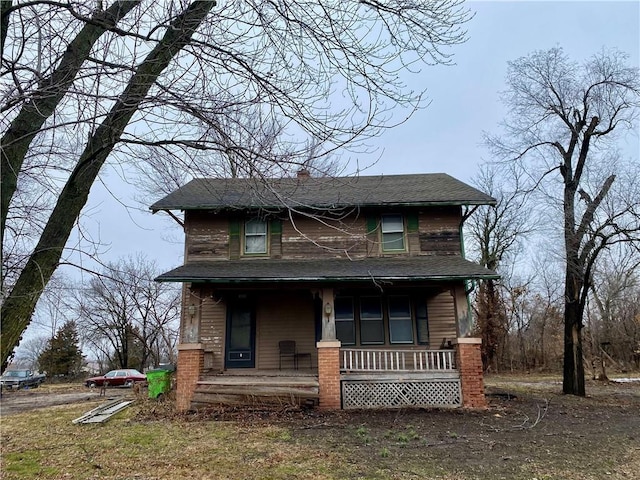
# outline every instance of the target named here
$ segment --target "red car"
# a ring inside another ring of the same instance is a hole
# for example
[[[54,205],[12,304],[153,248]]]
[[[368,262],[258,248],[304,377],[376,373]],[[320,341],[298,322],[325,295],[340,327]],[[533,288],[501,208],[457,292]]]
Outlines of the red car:
[[[136,383],[148,381],[145,375],[134,369],[119,369],[110,371],[104,375],[87,379],[85,383],[87,387],[93,387],[106,385],[109,386],[120,386],[131,387]]]

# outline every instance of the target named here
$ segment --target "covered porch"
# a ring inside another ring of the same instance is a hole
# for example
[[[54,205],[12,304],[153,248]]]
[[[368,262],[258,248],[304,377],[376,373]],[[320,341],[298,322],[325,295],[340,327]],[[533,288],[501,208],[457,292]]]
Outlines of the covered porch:
[[[465,358],[477,358],[479,364],[479,344],[471,347],[458,345],[468,331],[469,314],[464,281],[458,278],[416,279],[389,279],[381,289],[361,278],[312,278],[267,282],[265,278],[230,281],[211,277],[199,279],[193,277],[185,286],[178,367],[178,408],[185,409],[208,403],[227,403],[286,402],[318,405],[327,409],[420,406],[483,406],[482,367],[472,369],[475,385],[472,389],[479,401],[466,401],[464,374]],[[282,357],[282,341],[295,342],[294,356]]]

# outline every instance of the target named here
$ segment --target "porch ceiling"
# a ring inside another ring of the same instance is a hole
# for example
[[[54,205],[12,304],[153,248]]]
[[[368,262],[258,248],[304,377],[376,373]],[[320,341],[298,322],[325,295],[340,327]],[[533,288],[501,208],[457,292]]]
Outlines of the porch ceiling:
[[[304,281],[311,282],[348,282],[378,280],[406,281],[410,282],[423,281],[477,279],[494,279],[499,277],[496,273],[481,266],[457,256],[414,256],[414,257],[347,259],[315,259],[307,260],[257,259],[206,261],[188,263],[163,274],[155,279],[161,282],[192,282],[231,283],[296,282]]]

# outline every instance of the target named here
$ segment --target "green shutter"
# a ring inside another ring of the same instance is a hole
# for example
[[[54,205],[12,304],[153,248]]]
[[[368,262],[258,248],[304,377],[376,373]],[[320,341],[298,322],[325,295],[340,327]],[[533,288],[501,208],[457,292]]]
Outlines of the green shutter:
[[[410,233],[418,232],[419,230],[419,225],[418,214],[416,213],[411,213],[407,215],[407,231]]]
[[[230,220],[229,225],[229,232],[230,236],[239,236],[240,234],[240,223],[239,221],[234,219],[235,220]]]
[[[271,234],[274,235],[278,235],[282,234],[282,223],[280,219],[272,219],[270,223]]]
[[[366,222],[367,234],[374,232],[377,229],[378,225],[378,218],[375,216],[369,216],[366,218]]]

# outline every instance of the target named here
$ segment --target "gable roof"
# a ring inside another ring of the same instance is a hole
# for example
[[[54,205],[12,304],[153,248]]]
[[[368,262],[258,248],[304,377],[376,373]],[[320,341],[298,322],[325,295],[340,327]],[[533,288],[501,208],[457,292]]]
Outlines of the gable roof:
[[[160,210],[218,210],[260,208],[281,209],[285,207],[300,209],[381,206],[473,205],[496,204],[495,199],[468,185],[444,173],[423,174],[335,177],[315,177],[272,179],[238,178],[203,178],[195,179],[153,204],[150,208],[154,213]]]
[[[209,282],[221,284],[263,283],[278,282],[312,282],[335,281],[345,282],[362,281],[404,281],[486,279],[499,278],[496,273],[459,256],[449,255],[439,256],[387,257],[371,257],[354,260],[344,258],[299,260],[279,259],[207,261],[191,262],[158,276],[155,281],[168,282]]]

